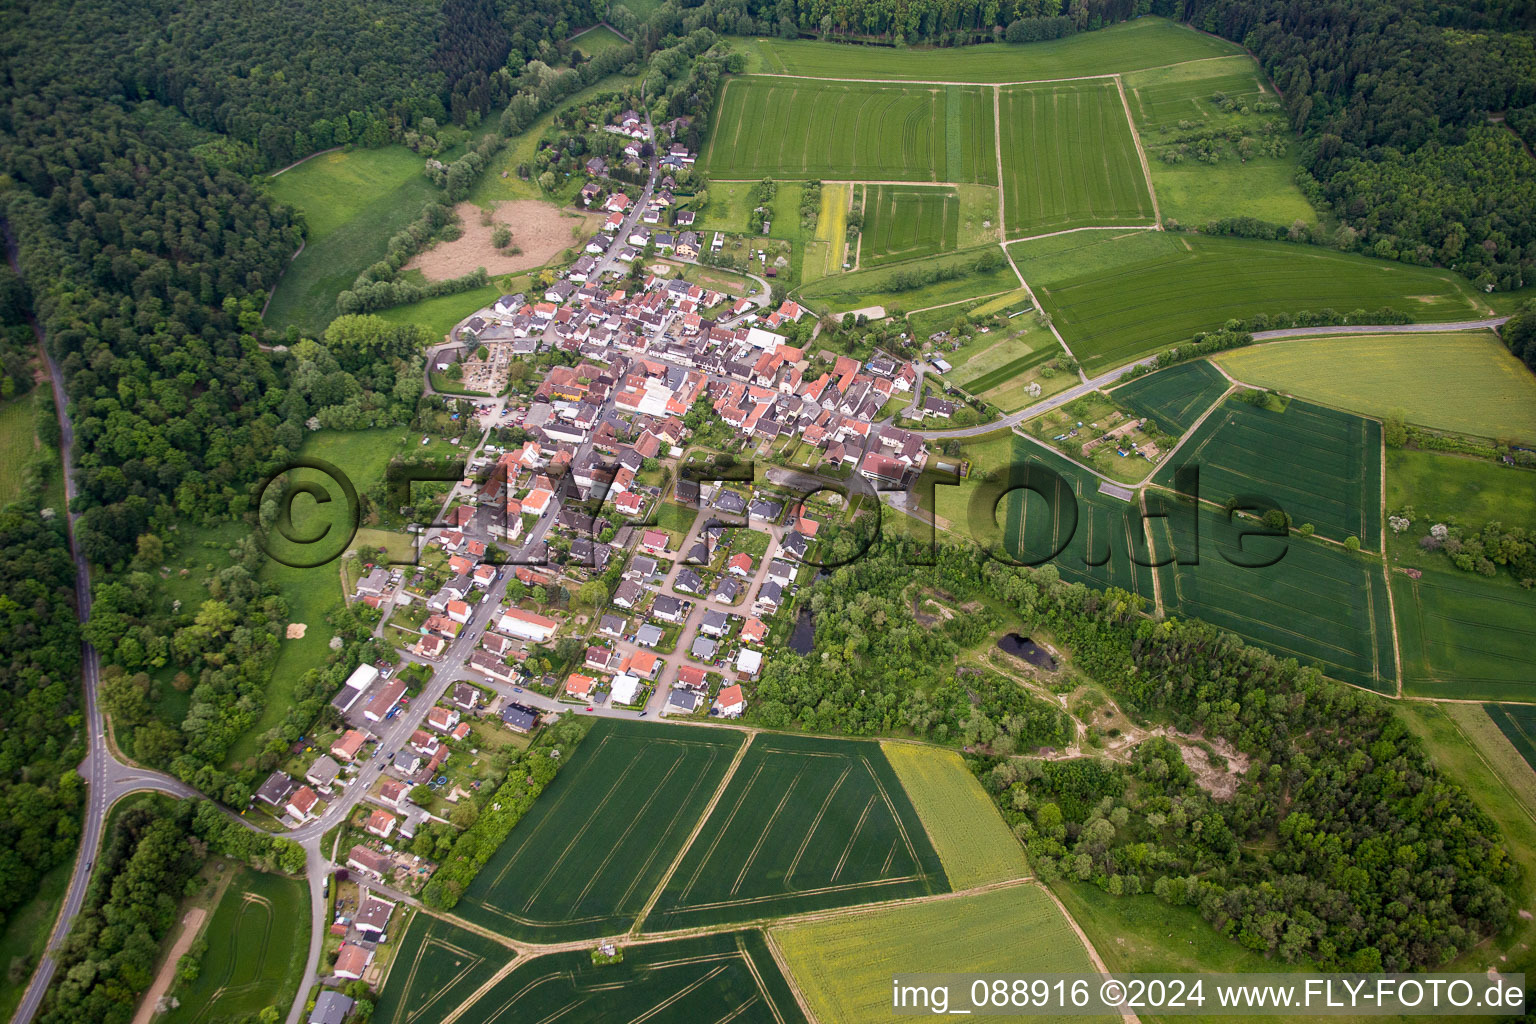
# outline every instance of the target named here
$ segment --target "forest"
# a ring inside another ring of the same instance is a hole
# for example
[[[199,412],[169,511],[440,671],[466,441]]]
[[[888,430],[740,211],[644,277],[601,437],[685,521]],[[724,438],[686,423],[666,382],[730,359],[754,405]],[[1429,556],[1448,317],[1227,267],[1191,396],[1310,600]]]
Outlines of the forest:
[[[1496,827],[1460,788],[1443,778],[1387,702],[1270,655],[1202,622],[1146,620],[1134,595],[1064,583],[1053,567],[1023,568],[992,561],[974,547],[944,546],[930,552],[905,541],[884,543],[817,586],[811,597],[818,637],[812,657],[779,656],[765,672],[748,717],[765,726],[844,734],[910,733],[967,747],[969,759],[1045,878],[1063,875],[1093,882],[1112,895],[1150,892],[1173,904],[1194,906],[1216,929],[1254,951],[1335,970],[1390,971],[1434,968],[1502,928],[1514,909],[1506,887],[1518,875]],[[1088,759],[1017,763],[1005,755],[1062,741],[1050,731],[1049,706],[1017,703],[1022,688],[1009,684],[1006,701],[954,666],[956,652],[984,641],[1004,622],[1045,631],[1070,650],[1074,667],[1103,685],[1129,716],[1230,745],[1249,760],[1231,800],[1218,800],[1198,785],[1173,744],[1156,738],[1141,743],[1129,766]],[[989,610],[930,629],[915,621],[910,605],[913,587],[985,603]]]

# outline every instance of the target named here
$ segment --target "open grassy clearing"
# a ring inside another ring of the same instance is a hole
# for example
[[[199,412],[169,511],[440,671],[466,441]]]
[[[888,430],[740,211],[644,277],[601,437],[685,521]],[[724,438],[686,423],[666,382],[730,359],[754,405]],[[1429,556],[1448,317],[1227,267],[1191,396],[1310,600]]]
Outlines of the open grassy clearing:
[[[1504,739],[1480,705],[1403,702],[1398,713],[1423,742],[1435,763],[1450,780],[1461,786],[1498,825],[1512,859],[1522,868],[1511,893],[1516,909],[1536,910],[1536,775]],[[1536,958],[1536,918],[1524,915],[1513,917],[1509,928],[1446,965],[1445,970],[1482,972],[1493,966],[1502,971],[1531,972]]]
[[[1514,357],[1491,330],[1421,334],[1334,336],[1269,343],[1219,354],[1216,360],[1232,376],[1258,386],[1284,391],[1321,403],[1377,417],[1400,415],[1409,423],[1491,438],[1536,442],[1536,376]]]
[[[457,911],[469,920],[520,939],[552,942],[625,931],[645,904],[717,786],[742,739],[741,733],[600,719],[535,807],[523,818],[465,893]]]
[[[996,175],[989,89],[823,82],[814,80],[748,77],[729,79],[722,91],[714,127],[699,164],[711,178],[733,179],[772,177],[995,183]],[[947,137],[951,130],[957,132],[954,146]]]
[[[1320,219],[1295,182],[1299,154],[1284,112],[1252,110],[1256,104],[1277,104],[1280,99],[1264,79],[1254,59],[1246,55],[1137,72],[1123,77],[1127,100],[1149,160],[1149,167],[1163,217],[1194,227],[1225,217],[1248,216],[1287,226],[1298,220],[1315,225]],[[1189,154],[1176,164],[1163,157],[1212,133],[1236,129],[1251,140],[1246,159],[1239,155],[1238,144],[1222,139],[1215,144],[1221,159],[1208,164]],[[1286,139],[1287,151],[1283,156],[1261,156],[1261,145],[1273,135]],[[1213,100],[1219,94],[1231,101],[1225,109]]]
[[[1387,453],[1387,501],[1389,512],[1411,506],[1416,513],[1414,535],[1422,535],[1433,522],[1454,521],[1475,528],[1493,519],[1509,525],[1536,522],[1536,470],[1522,469],[1468,457],[1412,450],[1389,449]]]
[[[1529,705],[1484,704],[1484,711],[1529,767],[1536,769],[1536,707]]]
[[[1172,489],[1177,468],[1192,465],[1200,470],[1200,498],[1221,504],[1239,496],[1256,495],[1267,498],[1289,513],[1295,526],[1312,523],[1318,535],[1341,543],[1349,536],[1357,536],[1363,550],[1379,551],[1381,523],[1381,428],[1378,422],[1294,400],[1280,413],[1232,398],[1214,412],[1154,476],[1155,483]]]
[[[1396,690],[1396,672],[1388,596],[1379,560],[1312,539],[1255,536],[1257,524],[1227,521],[1221,511],[1201,507],[1197,523],[1183,503],[1171,503],[1168,516],[1150,521],[1157,558],[1198,558],[1198,564],[1181,565],[1171,561],[1157,569],[1162,603],[1167,614],[1202,619],[1283,656],[1312,664],[1335,679],[1389,694]],[[1198,545],[1190,531],[1198,528]],[[1263,565],[1283,551],[1278,561]]]
[[[728,788],[684,856],[645,924],[648,932],[740,922],[828,908],[948,891],[944,871],[901,785],[876,743],[761,734],[755,737]]]
[[[860,249],[860,267],[871,267],[956,250],[959,244],[960,201],[953,188],[936,187],[875,185],[863,187],[864,205],[863,239]]]
[[[856,1024],[891,1019],[892,977],[917,972],[972,973],[1087,973],[1093,969],[1086,949],[1048,895],[1036,885],[1026,883],[988,892],[892,908],[825,921],[773,928],[770,933],[817,1018],[825,1024]],[[1092,1020],[1096,1018],[1035,1015],[1029,1020]]]
[[[1490,579],[1448,568],[1426,568],[1419,580],[1394,571],[1392,585],[1403,666],[1403,691],[1405,695],[1491,701],[1536,701],[1536,682],[1531,673],[1531,651],[1536,648],[1536,592],[1526,591],[1508,579]]]
[[[628,44],[619,34],[605,25],[600,24],[581,33],[570,41],[572,46],[586,56],[591,56]]]
[[[37,397],[42,391],[40,387],[24,395],[0,403],[0,507],[17,498],[22,491],[26,469],[37,446],[36,427]]]
[[[229,765],[236,765],[260,752],[263,733],[283,722],[300,677],[311,668],[325,664],[330,654],[328,644],[332,634],[326,618],[344,603],[337,561],[313,568],[297,568],[268,559],[262,570],[262,579],[279,587],[289,610],[289,621],[308,626],[303,638],[282,638],[267,691],[264,709],[256,724],[233,744],[228,755]],[[410,432],[401,428],[384,428],[353,432],[320,431],[307,434],[300,454],[329,462],[348,475],[360,496],[383,479],[390,458],[410,448]],[[291,474],[293,480],[317,483],[338,499],[318,505],[312,498],[301,495],[293,502],[293,517],[297,535],[312,536],[327,525],[338,537],[351,527],[335,484],[324,474],[301,468]],[[277,553],[281,554],[282,535],[274,530],[269,535]],[[195,599],[201,601],[207,594],[199,592]]]
[[[804,286],[796,298],[816,310],[846,311],[872,305],[882,305],[889,314],[893,310],[923,309],[1015,289],[1019,280],[1005,261],[1000,268],[979,274],[972,269],[981,250],[967,250],[956,254],[933,257],[924,262],[923,266],[945,266],[961,264],[968,268],[957,277],[906,290],[889,290],[892,279],[910,268],[900,266],[882,267],[831,276]]]
[[[287,268],[272,297],[265,316],[268,323],[279,328],[293,325],[306,335],[317,336],[336,315],[335,296],[351,287],[359,273],[384,256],[389,238],[419,216],[424,205],[440,192],[422,173],[424,159],[401,144],[374,149],[358,149],[322,154],[266,182],[272,197],[303,212],[308,230],[303,250]]]
[[[1205,360],[1178,364],[1132,381],[1108,392],[1115,400],[1152,419],[1170,434],[1179,435],[1189,430],[1228,388],[1229,383],[1218,370]]]
[[[1004,180],[1006,232],[1010,238],[1094,225],[1153,224],[1153,206],[1118,89],[1110,80],[1004,88],[1000,97],[1000,122]]]
[[[961,47],[923,49],[865,46],[805,40],[753,39],[746,48],[750,71],[830,78],[842,77],[936,81],[995,82],[1026,81],[1108,74],[1242,53],[1237,45],[1158,17],[1144,17],[1097,31],[1079,34],[1065,39],[1022,44],[985,44]]]
[[[473,995],[503,965],[514,958],[515,953],[482,936],[423,913],[418,913],[400,939],[372,1019],[379,1024],[437,1024]]]
[[[308,922],[308,889],[302,881],[238,867],[204,932],[208,952],[202,957],[202,969],[196,980],[176,993],[181,1005],[161,1018],[168,1024],[200,1024],[255,1015],[268,1006],[288,1007],[304,972],[307,944],[294,931],[295,922]]]
[[[993,509],[1002,527],[1003,557],[1034,565],[1050,562],[1064,579],[1101,589],[1116,587],[1145,598],[1150,608],[1154,593],[1145,529],[1138,504],[1101,491],[1099,479],[1054,451],[1023,438],[1015,438],[1015,461],[1010,474],[973,499],[973,517],[984,522]]]
[[[509,1024],[513,1021],[578,1021],[582,1024],[632,1024],[643,1021],[696,1022],[703,1024],[805,1024],[805,1018],[760,931],[704,935],[670,942],[626,946],[620,963],[594,965],[587,949],[536,957],[521,964],[458,1017],[459,1024]]]
[[[1391,305],[1424,323],[1485,316],[1490,307],[1451,271],[1420,268],[1305,245],[1146,231],[1121,233],[1095,231],[1015,243],[1008,248],[1045,309],[1090,374],[1188,340],[1194,332],[1219,328],[1230,318],[1331,309],[1342,313]]]
[[[428,330],[434,340],[446,339],[453,326],[477,310],[492,303],[503,294],[510,292],[497,282],[484,287],[455,294],[428,299],[379,311],[375,314],[390,322],[419,324]]]
[[[880,746],[913,805],[938,854],[952,889],[957,891],[997,881],[1026,877],[1031,872],[1022,847],[1004,822],[992,800],[955,751],[917,744],[884,742]]]

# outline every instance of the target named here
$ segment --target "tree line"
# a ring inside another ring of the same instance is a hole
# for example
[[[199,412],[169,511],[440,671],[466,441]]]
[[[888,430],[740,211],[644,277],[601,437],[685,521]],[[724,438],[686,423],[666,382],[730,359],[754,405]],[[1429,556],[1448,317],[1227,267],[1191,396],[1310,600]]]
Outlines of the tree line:
[[[1254,951],[1331,970],[1428,970],[1503,928],[1514,910],[1509,891],[1519,874],[1495,825],[1460,788],[1442,775],[1386,701],[1264,652],[1204,622],[1151,621],[1137,595],[1065,583],[1052,565],[1023,569],[992,560],[973,546],[924,547],[888,540],[811,591],[817,645],[809,658],[783,654],[770,663],[753,695],[748,715],[764,726],[846,734],[909,734],[961,745],[1043,876],[1082,879],[1115,896],[1152,893],[1171,904],[1193,906],[1214,928]],[[1073,668],[1102,685],[1132,719],[1162,723],[1208,749],[1211,764],[1230,769],[1236,791],[1225,799],[1202,787],[1172,742],[1150,738],[1139,745],[1129,766],[1090,758],[1048,763],[1016,756],[1048,741],[1039,726],[1017,730],[968,675],[957,677],[957,653],[987,638],[1005,621],[1044,631],[1071,652]],[[926,628],[915,622],[907,595],[926,588],[985,607],[970,625]],[[1228,744],[1247,764],[1230,765],[1212,746]]]

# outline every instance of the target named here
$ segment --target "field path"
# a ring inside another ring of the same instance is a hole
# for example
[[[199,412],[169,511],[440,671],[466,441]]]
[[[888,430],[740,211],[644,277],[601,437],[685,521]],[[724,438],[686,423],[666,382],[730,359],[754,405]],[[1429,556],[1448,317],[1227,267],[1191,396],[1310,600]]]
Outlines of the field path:
[[[156,1008],[160,1000],[168,991],[173,981],[179,959],[187,953],[196,939],[207,916],[207,910],[202,907],[194,907],[185,914],[182,920],[182,931],[162,961],[159,969],[150,987],[142,997],[131,1024],[149,1024],[156,1013]]]
[[[737,751],[710,800],[698,817],[695,825],[638,915],[630,930],[630,937],[638,935],[646,919],[726,790],[756,736],[756,732],[750,732]]]
[[[1239,54],[1227,54],[1219,56],[1199,58],[1162,65],[1136,69],[1132,72],[1121,72],[999,82],[871,78],[835,77],[814,75],[805,73],[773,72],[757,72],[741,77],[782,78],[821,81],[895,85],[975,86],[996,88],[1029,85],[1101,80],[1119,77],[1123,73],[1139,73],[1219,60],[1230,60]]]
[[[1127,121],[1142,169],[1153,208],[1153,216],[1157,230],[1162,230],[1162,223],[1159,206],[1152,180],[1148,160],[1135,124],[1125,91],[1121,75],[1117,74],[1113,76],[1116,87],[1122,102]]]
[[[1160,227],[1151,225],[1089,225],[1005,240],[1004,244],[1013,244],[1087,231],[1141,231],[1160,230]]]
[[[1039,888],[1050,898],[1082,943],[1096,971],[1102,974],[1110,974],[1109,970],[1088,937],[1052,890],[1044,884],[1039,884]],[[1139,1018],[1134,1011],[1127,1009],[1121,1012],[1122,1019],[1125,1024],[1139,1024]]]

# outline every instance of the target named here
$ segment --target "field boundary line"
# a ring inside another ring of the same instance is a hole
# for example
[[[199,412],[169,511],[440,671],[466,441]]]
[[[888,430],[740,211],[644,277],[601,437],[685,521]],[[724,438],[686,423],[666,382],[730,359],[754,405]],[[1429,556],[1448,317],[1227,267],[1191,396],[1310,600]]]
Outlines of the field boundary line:
[[[1401,699],[1403,695],[1403,671],[1399,631],[1396,619],[1395,602],[1392,592],[1391,568],[1386,547],[1385,534],[1387,526],[1387,458],[1385,435],[1384,430],[1381,435],[1380,452],[1380,550],[1383,562],[1382,567],[1387,597],[1389,620],[1392,636],[1396,677],[1396,697]]]
[[[1244,54],[1225,54],[1118,72],[1051,78],[996,82],[974,82],[938,80],[860,78],[818,76],[785,72],[758,72],[746,74],[739,77],[787,78],[820,81],[917,86],[930,85],[988,87],[992,88],[1098,80],[1119,77],[1124,74],[1135,74],[1218,60],[1230,60]],[[1258,61],[1249,54],[1250,59]]]
[[[1482,750],[1454,716],[1442,711],[1455,730],[1466,742],[1468,746],[1509,795],[1522,812],[1532,823],[1536,825],[1536,814],[1527,804],[1521,794],[1511,787],[1497,767],[1490,762]],[[1453,703],[1466,704],[1477,704],[1480,711],[1487,717],[1487,712],[1480,707],[1484,702],[1458,700]],[[1490,722],[1507,744],[1508,738],[1490,717]]]
[[[765,928],[762,933],[770,953],[788,986],[793,997],[807,1020],[814,1023],[818,1020],[801,990],[777,941],[771,930]]]
[[[1158,225],[1089,225],[1039,234],[1004,240],[1003,244],[1007,245],[1032,241],[1074,233],[1088,231],[1145,231],[1162,230]]]
[[[961,305],[983,299],[994,298],[1011,293],[1020,289],[1006,289],[1002,291],[934,305],[908,311],[908,315]]]
[[[1045,884],[1037,882],[1035,884],[1047,895],[1070,926],[1082,944],[1096,970],[1102,974],[1110,974],[1107,967],[1089,938],[1054,892]],[[1138,1016],[1134,1011],[1127,1009],[1121,1012],[1122,1021],[1126,1024],[1140,1024]]]
[[[1113,77],[1117,89],[1143,172],[1151,201],[1155,230],[1163,230],[1160,208],[1150,172],[1150,166],[1131,112],[1123,84],[1122,76],[1116,73]]]
[[[710,800],[700,813],[695,825],[638,915],[628,933],[631,937],[639,935],[642,926],[712,813],[751,746],[757,734],[750,731],[737,751]]]
[[[993,86],[994,146],[998,184],[998,233],[1001,244],[1006,245],[1005,195],[1006,189],[1003,172],[1000,107],[1001,86]],[[1015,265],[1014,269],[1022,284],[1023,280]]]
[[[1160,576],[1154,536],[1154,531],[1149,528],[1144,530],[1148,554],[1148,559],[1152,564],[1149,568],[1152,577],[1153,593],[1153,613],[1155,618],[1161,620],[1167,618],[1162,598]],[[1138,502],[1142,516],[1142,522],[1147,523],[1147,488],[1139,488]]]
[[[490,978],[471,994],[455,1009],[442,1018],[440,1024],[452,1024],[488,994],[490,990],[507,977],[524,958],[520,955],[513,958],[492,974]]]

